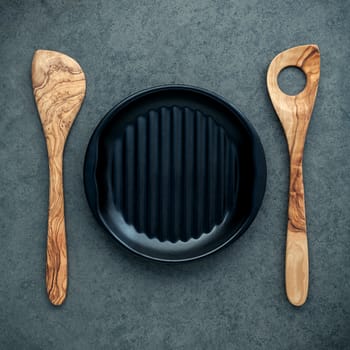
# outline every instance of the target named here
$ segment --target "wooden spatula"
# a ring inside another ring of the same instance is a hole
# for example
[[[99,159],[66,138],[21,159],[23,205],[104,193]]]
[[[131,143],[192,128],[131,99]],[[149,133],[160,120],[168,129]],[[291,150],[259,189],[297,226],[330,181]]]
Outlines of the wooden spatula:
[[[79,64],[67,55],[55,51],[39,50],[34,53],[32,64],[32,83],[36,102],[46,140],[49,163],[50,183],[48,221],[47,254],[46,273],[46,284],[48,296],[53,305],[61,305],[65,299],[67,287],[67,254],[64,211],[63,172],[63,156],[65,143],[71,127],[80,108],[85,95],[86,87],[85,76]]]
[[[292,48],[282,52],[273,59],[269,67],[267,75],[267,85],[270,97],[275,110],[282,124],[288,144],[290,159],[290,185],[286,252],[285,269],[285,283],[287,296],[291,304],[298,306],[303,305],[306,300],[308,292],[309,267],[304,192],[302,164],[303,158],[304,144],[316,97],[320,73],[320,54],[317,45],[306,45]],[[303,91],[294,96],[287,95],[281,91],[278,85],[278,74],[285,68],[291,66],[299,67],[306,75],[306,85]]]

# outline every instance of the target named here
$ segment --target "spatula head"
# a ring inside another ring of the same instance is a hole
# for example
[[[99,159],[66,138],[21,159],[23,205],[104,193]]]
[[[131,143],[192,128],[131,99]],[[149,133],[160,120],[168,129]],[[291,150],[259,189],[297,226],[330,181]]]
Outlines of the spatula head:
[[[85,95],[86,87],[85,75],[80,66],[75,60],[68,56],[59,52],[44,50],[37,50],[34,55],[32,63],[32,82],[34,94],[44,132],[47,140],[52,137],[56,139],[58,138],[65,141],[74,120],[80,108]]]

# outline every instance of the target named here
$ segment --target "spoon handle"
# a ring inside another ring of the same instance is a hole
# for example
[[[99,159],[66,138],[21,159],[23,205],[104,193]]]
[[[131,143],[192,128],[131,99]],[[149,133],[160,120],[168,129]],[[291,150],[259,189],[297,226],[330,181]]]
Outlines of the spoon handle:
[[[63,153],[59,153],[49,157],[50,184],[49,195],[48,227],[47,246],[46,275],[46,286],[49,299],[55,305],[61,305],[66,298],[67,284],[67,254],[66,237],[64,213],[64,198],[62,173]]]
[[[308,244],[307,239],[305,203],[303,177],[302,163],[291,156],[290,165],[290,179],[289,196],[288,219],[285,264],[285,281],[286,293],[289,301],[295,306],[299,306],[305,303],[308,294],[309,274]]]

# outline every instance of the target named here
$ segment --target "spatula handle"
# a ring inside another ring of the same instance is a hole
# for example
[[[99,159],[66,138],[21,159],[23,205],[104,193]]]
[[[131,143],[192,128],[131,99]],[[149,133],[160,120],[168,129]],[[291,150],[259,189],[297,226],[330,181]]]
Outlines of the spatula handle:
[[[309,274],[309,266],[305,208],[304,190],[302,164],[292,158],[290,166],[290,179],[289,198],[288,221],[286,249],[285,266],[285,277],[286,293],[289,301],[296,306],[300,306],[305,303],[308,294]]]
[[[46,284],[48,296],[53,305],[61,305],[66,298],[67,284],[67,254],[66,237],[64,213],[64,194],[63,189],[62,166],[63,155],[60,151],[60,153],[49,158],[50,180],[49,200],[48,223],[47,250],[46,275]]]

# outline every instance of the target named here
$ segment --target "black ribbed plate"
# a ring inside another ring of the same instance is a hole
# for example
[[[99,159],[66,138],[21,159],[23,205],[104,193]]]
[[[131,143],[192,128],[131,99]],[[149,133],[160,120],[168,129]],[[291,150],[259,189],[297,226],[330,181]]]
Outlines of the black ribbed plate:
[[[264,195],[266,179],[266,165],[263,149],[258,136],[252,126],[237,109],[217,95],[198,88],[174,85],[152,88],[129,97],[113,108],[102,120],[92,135],[86,154],[84,174],[85,190],[90,207],[97,218],[117,240],[132,251],[148,258],[163,261],[185,261],[202,257],[219,249],[244,232],[256,216]]]

